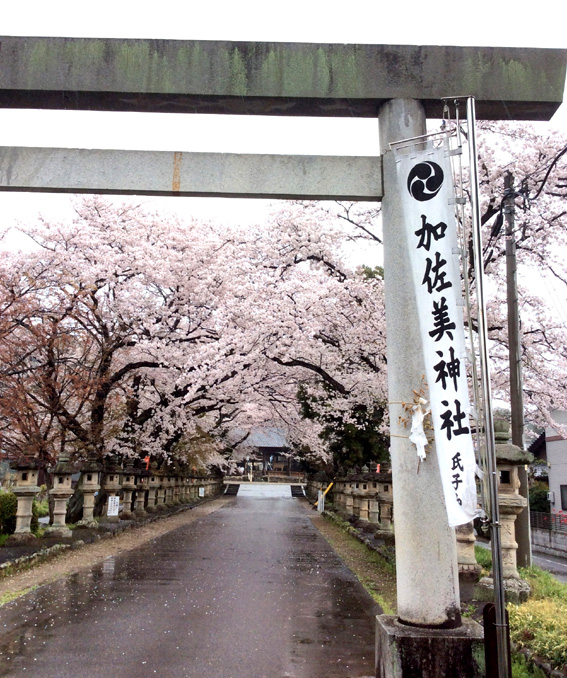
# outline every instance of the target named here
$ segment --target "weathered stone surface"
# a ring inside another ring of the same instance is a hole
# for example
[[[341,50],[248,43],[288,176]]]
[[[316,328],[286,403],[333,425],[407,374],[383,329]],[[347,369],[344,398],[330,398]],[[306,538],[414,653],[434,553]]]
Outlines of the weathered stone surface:
[[[525,602],[528,600],[531,589],[530,585],[525,581],[521,579],[512,577],[505,577],[503,581],[505,597],[506,602],[517,604]],[[492,577],[483,577],[475,587],[475,599],[478,601],[492,602],[494,599],[494,582]]]
[[[336,199],[374,201],[382,198],[382,166],[380,157],[256,155],[213,153],[194,153],[48,148],[6,147],[0,149],[0,191],[37,191],[59,193],[125,194],[179,196],[268,197],[283,199]]]
[[[443,96],[474,95],[477,100],[477,117],[495,119],[549,119],[562,101],[567,51],[556,49],[279,43],[121,39],[2,37],[0,43],[0,106],[15,108],[38,108],[208,113],[376,117],[381,105],[393,98],[421,98],[428,117],[441,117]]]
[[[534,459],[534,455],[518,446],[510,443],[496,444],[496,456],[498,461],[506,461],[515,464],[528,464],[532,463]]]
[[[424,676],[428,678],[480,678],[485,675],[484,644],[483,628],[471,619],[464,619],[461,627],[450,630],[426,629],[400,624],[394,616],[381,615],[377,617],[376,636],[376,678],[413,678]]]

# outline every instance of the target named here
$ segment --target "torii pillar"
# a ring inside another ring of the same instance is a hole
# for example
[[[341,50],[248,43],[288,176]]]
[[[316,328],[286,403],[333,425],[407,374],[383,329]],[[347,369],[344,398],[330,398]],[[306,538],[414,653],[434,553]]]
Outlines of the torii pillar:
[[[412,99],[393,99],[382,106],[379,116],[380,145],[383,156],[384,192],[382,206],[387,337],[388,383],[391,438],[390,442],[395,514],[397,597],[397,617],[383,615],[377,618],[376,649],[376,678],[408,678],[419,675],[443,677],[457,675],[469,678],[480,675],[477,657],[483,654],[483,632],[479,625],[467,619],[461,620],[455,531],[448,524],[442,486],[434,445],[417,473],[417,455],[406,428],[399,419],[404,413],[401,403],[414,401],[414,390],[419,391],[425,371],[417,311],[407,248],[402,232],[400,195],[394,184],[396,173],[394,158],[389,143],[423,135],[426,131],[426,117],[422,102]]]

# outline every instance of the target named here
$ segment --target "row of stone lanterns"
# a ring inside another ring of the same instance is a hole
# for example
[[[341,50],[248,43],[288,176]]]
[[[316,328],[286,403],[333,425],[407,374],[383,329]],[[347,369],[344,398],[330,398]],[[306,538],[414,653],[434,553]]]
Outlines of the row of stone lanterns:
[[[392,475],[390,471],[382,471],[378,473],[369,473],[367,468],[363,467],[360,473],[351,474],[337,480],[334,496],[334,501],[340,511],[352,515],[361,520],[376,526],[375,534],[387,536],[393,533],[393,510]]]
[[[391,471],[385,469],[378,473],[369,471],[368,467],[364,467],[359,471],[351,472],[337,478],[334,482],[331,492],[332,502],[338,512],[348,516],[353,516],[374,526],[377,534],[386,536],[393,533],[393,510],[392,477]],[[316,498],[318,490],[326,490],[325,481],[316,477],[308,483],[307,493],[310,498]]]
[[[83,496],[83,518],[77,523],[78,527],[95,527],[99,524],[94,519],[96,497],[102,488],[108,497],[103,512],[106,522],[139,517],[174,506],[190,503],[220,494],[223,486],[222,477],[198,475],[194,472],[184,472],[178,467],[166,467],[159,469],[155,462],[150,469],[135,469],[132,462],[127,462],[125,468],[121,468],[114,460],[105,469],[102,464],[94,459],[90,458],[82,465],[79,486]],[[16,483],[12,490],[17,498],[16,529],[11,541],[20,541],[33,538],[31,526],[33,499],[40,492],[37,463],[32,459],[17,462],[11,466],[16,472]],[[53,480],[53,486],[49,493],[53,500],[53,524],[46,530],[53,535],[64,539],[72,534],[66,523],[67,502],[73,493],[72,476],[76,471],[66,455],[61,455],[54,467],[48,470]],[[121,498],[123,510],[120,515],[115,511],[108,511],[111,504],[117,508]]]

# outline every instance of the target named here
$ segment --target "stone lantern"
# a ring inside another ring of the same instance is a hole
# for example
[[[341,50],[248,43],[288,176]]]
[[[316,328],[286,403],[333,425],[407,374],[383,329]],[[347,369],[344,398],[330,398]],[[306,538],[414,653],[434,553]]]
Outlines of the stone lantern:
[[[93,455],[89,455],[89,457],[81,470],[80,488],[83,495],[83,513],[82,520],[78,522],[78,526],[91,527],[97,527],[98,523],[94,519],[94,513],[95,497],[101,488],[100,481],[102,466]]]
[[[164,468],[163,469],[163,465],[159,470],[156,470],[155,474],[159,481],[156,492],[156,510],[161,511],[166,510],[167,492],[169,485],[169,480]]]
[[[8,543],[18,543],[24,541],[36,539],[31,530],[31,525],[33,501],[36,495],[40,490],[38,483],[38,469],[36,459],[22,459],[11,466],[16,472],[16,485],[11,489],[17,498],[16,526],[14,534],[10,536]]]
[[[168,486],[168,491],[167,504],[169,507],[178,506],[180,502],[179,501],[179,468],[177,464],[173,464],[170,468],[168,477],[169,481]]]
[[[508,442],[509,429],[507,420],[503,431],[495,427],[497,469],[499,474],[499,492],[498,496],[500,513],[503,572],[503,578],[520,579],[517,569],[516,551],[518,546],[515,540],[515,524],[516,518],[527,505],[527,500],[519,494],[520,482],[518,467],[533,462],[533,455],[517,446]]]
[[[149,514],[155,512],[157,508],[161,483],[161,475],[159,471],[157,462],[152,462],[149,472],[150,471],[148,478],[148,500],[146,510]]]
[[[384,470],[376,474],[376,478],[379,519],[379,527],[376,534],[383,537],[393,538],[394,531],[393,520],[393,509],[392,476],[391,471]]]
[[[182,503],[186,504],[190,503],[190,494],[191,480],[188,474],[188,470],[184,470],[183,476],[182,480],[183,482],[182,491]]]
[[[66,517],[67,501],[74,491],[72,487],[72,476],[74,472],[74,468],[70,462],[68,453],[64,451],[60,454],[56,465],[49,471],[52,476],[52,489],[48,492],[54,501],[53,514],[53,524],[45,530],[51,535],[63,538],[71,538],[71,531],[66,524]]]
[[[133,518],[132,505],[133,494],[136,489],[136,478],[133,461],[128,459],[123,473],[122,482],[123,504],[123,509],[120,518],[123,520],[128,520]]]
[[[518,467],[533,462],[533,455],[518,446],[508,442],[509,438],[509,423],[505,420],[495,420],[495,433],[497,468],[499,476],[499,490],[498,497],[501,531],[502,569],[506,599],[515,603],[527,600],[530,590],[529,584],[520,578],[517,568],[516,552],[518,545],[515,539],[515,521],[520,512],[527,506],[527,500],[519,494],[520,483]],[[485,578],[480,580],[479,585],[481,589],[493,589],[492,579]]]
[[[150,474],[149,470],[142,469],[137,472],[136,494],[134,515],[138,517],[142,517],[146,515],[146,495],[148,495]]]
[[[363,475],[357,485],[358,503],[358,512],[357,516],[362,520],[369,522],[369,502],[371,494],[370,488],[372,484]],[[363,473],[365,468],[368,468],[363,466]]]

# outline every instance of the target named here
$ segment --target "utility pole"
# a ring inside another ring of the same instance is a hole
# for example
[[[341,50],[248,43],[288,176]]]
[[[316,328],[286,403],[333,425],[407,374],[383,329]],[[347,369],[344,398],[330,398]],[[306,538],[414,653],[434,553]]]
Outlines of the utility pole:
[[[522,383],[520,328],[517,285],[516,248],[514,229],[515,207],[514,176],[508,171],[504,178],[504,211],[506,222],[506,269],[509,353],[510,393],[512,440],[514,445],[524,448],[524,413]],[[532,562],[528,480],[527,468],[521,465],[518,469],[520,481],[520,495],[528,500],[528,504],[517,517],[515,521],[518,565],[522,567],[530,567]]]

